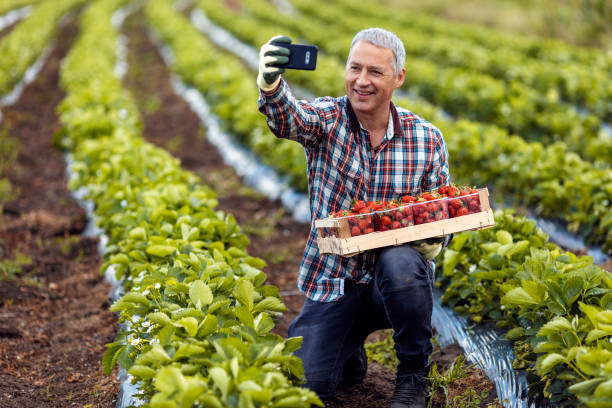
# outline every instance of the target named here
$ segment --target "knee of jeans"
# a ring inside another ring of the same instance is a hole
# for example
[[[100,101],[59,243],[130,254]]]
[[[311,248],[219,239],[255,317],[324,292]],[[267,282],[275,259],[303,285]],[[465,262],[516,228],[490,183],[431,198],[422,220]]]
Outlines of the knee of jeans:
[[[413,286],[420,286],[425,284],[429,284],[430,277],[430,267],[427,262],[416,250],[409,246],[400,246],[384,249],[379,255],[376,267],[376,280],[379,285],[390,290],[395,290]]]

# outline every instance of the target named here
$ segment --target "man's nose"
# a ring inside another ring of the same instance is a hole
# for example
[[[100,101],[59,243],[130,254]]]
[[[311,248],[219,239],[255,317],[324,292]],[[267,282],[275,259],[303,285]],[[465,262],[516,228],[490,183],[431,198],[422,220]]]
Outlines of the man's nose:
[[[365,84],[369,83],[369,77],[367,71],[367,70],[363,69],[365,70],[361,70],[357,78],[357,84]]]

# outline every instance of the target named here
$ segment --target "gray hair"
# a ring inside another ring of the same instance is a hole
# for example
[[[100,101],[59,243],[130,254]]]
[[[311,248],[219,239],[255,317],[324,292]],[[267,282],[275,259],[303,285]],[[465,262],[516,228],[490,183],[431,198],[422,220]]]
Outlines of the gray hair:
[[[377,47],[391,49],[393,53],[393,69],[396,76],[400,73],[405,63],[405,48],[403,43],[397,35],[387,30],[380,28],[369,28],[361,31],[356,34],[352,41],[349,53],[349,61],[353,48],[358,41],[366,41]]]

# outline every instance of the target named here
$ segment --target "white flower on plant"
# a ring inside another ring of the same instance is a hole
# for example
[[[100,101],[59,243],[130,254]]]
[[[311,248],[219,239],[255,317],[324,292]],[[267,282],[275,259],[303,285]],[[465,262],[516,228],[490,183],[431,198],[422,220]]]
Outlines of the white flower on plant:
[[[140,316],[138,315],[134,315],[132,318],[132,322],[135,323],[139,322],[140,320]]]
[[[157,283],[154,285],[155,289],[159,289],[161,288],[161,284],[159,283]]]
[[[144,322],[140,325],[145,328],[152,326],[150,325],[152,324],[148,321],[142,321]]]
[[[139,338],[135,338],[130,341],[130,345],[135,346],[139,344],[143,340]]]
[[[142,294],[142,295],[146,296],[150,294],[150,291],[147,289],[143,291]]]
[[[158,338],[154,338],[150,340],[150,344],[159,344],[160,342]]]

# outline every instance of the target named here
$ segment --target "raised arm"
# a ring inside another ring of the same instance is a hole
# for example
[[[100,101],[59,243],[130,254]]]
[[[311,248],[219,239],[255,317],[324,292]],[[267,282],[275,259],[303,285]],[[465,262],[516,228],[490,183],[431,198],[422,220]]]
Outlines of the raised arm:
[[[277,36],[272,38],[265,44],[261,48],[259,56],[259,72],[257,81],[260,91],[258,105],[260,112],[266,115],[268,125],[274,134],[278,137],[296,141],[307,147],[317,144],[326,133],[328,129],[338,117],[338,108],[334,98],[320,98],[312,102],[296,99],[281,76],[284,70],[276,65],[286,63],[291,52],[281,44],[288,44],[292,41],[286,36]]]

